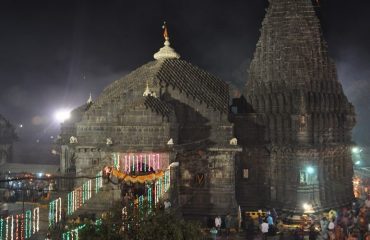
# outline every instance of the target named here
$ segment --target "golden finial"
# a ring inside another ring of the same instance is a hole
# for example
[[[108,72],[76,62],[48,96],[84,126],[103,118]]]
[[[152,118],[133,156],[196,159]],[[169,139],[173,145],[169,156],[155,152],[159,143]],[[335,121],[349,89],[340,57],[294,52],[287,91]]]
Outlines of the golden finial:
[[[163,30],[163,35],[165,40],[164,45],[158,52],[154,54],[154,59],[158,60],[161,59],[167,59],[171,58],[178,59],[180,58],[180,56],[178,53],[177,54],[173,48],[171,48],[169,39],[168,30],[166,22],[165,21],[162,27],[164,31]]]
[[[168,40],[169,39],[167,25],[165,21],[164,22],[164,23],[162,27],[164,30],[163,35],[165,40]]]

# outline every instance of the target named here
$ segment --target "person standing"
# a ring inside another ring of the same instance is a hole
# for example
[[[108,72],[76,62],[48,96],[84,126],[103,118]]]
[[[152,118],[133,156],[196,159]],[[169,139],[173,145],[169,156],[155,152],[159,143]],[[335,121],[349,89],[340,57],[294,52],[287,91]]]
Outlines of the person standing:
[[[267,218],[267,222],[270,227],[273,225],[274,225],[273,217],[272,217],[270,213]]]
[[[324,240],[328,239],[328,225],[329,223],[326,217],[324,217],[320,220],[321,234],[321,238]]]
[[[165,212],[169,213],[168,212],[170,211],[171,205],[171,203],[167,198],[164,202],[164,208]]]
[[[216,228],[218,232],[220,232],[222,221],[221,217],[220,216],[219,214],[217,217],[216,215],[215,222],[215,228]]]
[[[261,229],[261,231],[263,235],[263,239],[266,240],[267,238],[268,233],[269,229],[269,225],[264,219],[260,227]]]

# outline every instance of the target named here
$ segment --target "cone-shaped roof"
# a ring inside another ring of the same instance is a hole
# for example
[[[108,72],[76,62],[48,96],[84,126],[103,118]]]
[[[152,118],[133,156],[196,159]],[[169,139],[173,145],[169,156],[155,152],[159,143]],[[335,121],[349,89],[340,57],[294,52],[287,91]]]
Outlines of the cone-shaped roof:
[[[270,82],[274,84],[280,84],[283,82],[284,86],[301,89],[307,87],[310,81],[328,81],[337,79],[335,67],[329,58],[327,52],[327,47],[322,35],[320,24],[311,1],[312,0],[270,0],[270,5],[264,20],[262,24],[261,33],[253,59],[251,63],[247,88],[253,88],[256,84]]]

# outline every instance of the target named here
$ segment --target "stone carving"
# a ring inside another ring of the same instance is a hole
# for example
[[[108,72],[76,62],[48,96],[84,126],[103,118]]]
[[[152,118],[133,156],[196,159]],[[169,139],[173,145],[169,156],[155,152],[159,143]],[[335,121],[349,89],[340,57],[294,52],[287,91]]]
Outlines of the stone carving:
[[[70,144],[77,144],[78,142],[77,138],[73,136],[71,136],[70,139]]]
[[[111,138],[107,138],[106,141],[106,145],[110,146],[111,144],[112,146],[113,142]]]
[[[171,138],[167,143],[167,145],[173,145],[174,143],[173,139]]]
[[[230,145],[236,146],[237,144],[238,146],[238,142],[237,138],[232,138],[230,141]]]

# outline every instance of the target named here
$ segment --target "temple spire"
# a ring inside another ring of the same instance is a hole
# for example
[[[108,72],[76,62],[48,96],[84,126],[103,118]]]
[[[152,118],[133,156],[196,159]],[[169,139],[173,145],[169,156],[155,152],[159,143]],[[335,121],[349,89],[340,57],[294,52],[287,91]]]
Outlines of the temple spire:
[[[87,104],[89,104],[93,103],[91,91],[88,99],[87,102]]]
[[[158,60],[163,59],[179,59],[180,57],[180,56],[170,45],[168,30],[166,23],[165,21],[163,27],[162,25],[163,30],[163,34],[165,42],[164,43],[164,47],[161,48],[158,52],[154,54],[154,59]]]
[[[152,95],[151,94],[151,90],[150,90],[148,82],[146,84],[146,88],[143,94],[144,97]]]

